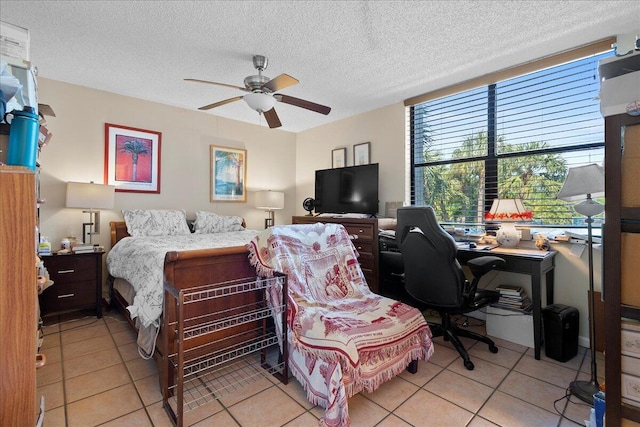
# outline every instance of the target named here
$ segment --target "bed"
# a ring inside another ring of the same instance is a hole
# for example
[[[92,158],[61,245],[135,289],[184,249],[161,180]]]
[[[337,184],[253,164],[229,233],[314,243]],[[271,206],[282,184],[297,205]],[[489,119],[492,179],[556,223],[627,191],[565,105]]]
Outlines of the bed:
[[[124,211],[125,221],[110,223],[112,248],[107,257],[112,306],[120,311],[135,330],[144,332],[137,337],[139,342],[151,343],[149,350],[141,353],[155,356],[160,371],[160,384],[163,389],[170,385],[173,374],[164,362],[166,355],[175,352],[175,338],[168,325],[176,319],[176,312],[170,306],[166,312],[162,312],[163,285],[165,280],[171,283],[178,289],[245,278],[256,278],[256,272],[249,262],[245,244],[258,232],[244,228],[244,221],[238,217],[233,217],[233,230],[216,233],[199,232],[207,229],[201,228],[192,233],[189,229],[183,211],[172,219],[174,225],[183,219],[188,231],[181,229],[179,233],[158,223],[158,218],[147,218],[161,211],[138,211]],[[150,299],[147,308],[134,302],[141,285],[128,282],[132,278],[127,272],[133,267],[144,270],[151,276],[156,276],[157,292],[141,297]],[[129,234],[135,221],[126,221],[133,216],[147,224],[142,227],[148,230],[164,229],[165,233],[153,231],[154,235],[140,236],[138,232],[133,236]],[[138,251],[155,260],[142,265],[128,255]],[[206,248],[208,233],[228,237],[221,242]],[[200,218],[219,219],[212,213],[197,212],[196,225]],[[163,247],[161,243],[167,232],[173,242]],[[216,307],[199,306],[198,311],[216,311]],[[237,234],[240,239],[233,240],[228,233]],[[154,321],[158,328],[148,328]],[[157,312],[158,316],[154,318],[152,314]],[[191,240],[196,244],[189,244]],[[235,241],[235,245],[228,244]],[[157,271],[150,270],[157,267]]]
[[[339,302],[360,307],[355,318],[345,320],[359,325],[362,333],[367,351],[360,356],[349,355],[349,361],[344,366],[327,354],[338,354],[329,350],[318,354],[295,347],[283,353],[293,374],[301,383],[310,402],[325,407],[325,415],[319,422],[325,426],[349,426],[347,398],[360,391],[372,392],[383,382],[398,374],[409,366],[414,373],[419,359],[427,360],[433,352],[428,327],[419,312],[409,314],[408,307],[390,300],[381,305],[382,298],[370,292],[356,259],[357,255],[345,229],[340,225],[338,230],[328,229],[326,239],[332,245],[339,243],[346,258],[337,263],[344,266],[340,273],[349,272],[350,281],[366,296],[364,306],[350,298]],[[124,314],[132,325],[143,330],[148,322],[140,322],[140,318],[148,316],[147,307],[133,301],[121,279],[127,278],[126,268],[151,272],[154,267],[132,258],[135,252],[165,253],[157,269],[161,269],[161,288],[166,281],[179,290],[199,286],[255,277],[269,276],[278,270],[290,276],[305,263],[298,263],[296,255],[291,258],[290,265],[275,266],[268,271],[258,265],[258,253],[266,255],[268,246],[257,250],[255,237],[267,232],[237,230],[247,241],[239,245],[204,249],[201,242],[196,244],[196,249],[184,249],[182,240],[199,240],[198,236],[180,235],[172,243],[178,250],[164,250],[161,241],[168,239],[162,234],[158,236],[129,237],[132,221],[111,223],[113,245],[107,259],[112,285],[112,301]],[[166,391],[181,381],[174,366],[167,361],[177,352],[175,325],[177,321],[176,305],[166,303],[160,317],[155,353],[159,366],[161,390]],[[227,307],[197,304],[197,311],[181,316],[185,318],[205,317],[208,313],[224,311]],[[301,226],[283,226],[283,242],[272,245],[281,249],[293,240],[286,233],[301,231]],[[387,314],[375,318],[371,325],[360,319],[363,310],[373,317],[382,312]],[[304,348],[325,347],[327,340],[332,341],[334,336],[310,343]],[[162,300],[158,301],[148,297],[151,312],[163,307]],[[159,226],[169,233],[171,228],[153,222],[148,227],[154,234]],[[235,305],[251,304],[255,294],[242,294],[246,300]],[[300,304],[293,304],[297,309],[289,310],[288,315],[294,317],[302,311]],[[278,300],[279,289],[270,288],[270,301]],[[204,347],[212,342],[192,343],[192,348]],[[139,245],[125,251],[121,248],[137,241]],[[319,321],[318,325],[326,324],[321,319],[326,313],[318,310]],[[314,227],[326,227],[322,224],[310,225],[313,235],[317,234]],[[289,293],[289,302],[298,301],[298,296]],[[114,266],[115,258],[120,258],[123,268]],[[393,334],[378,336],[383,329],[390,330]],[[312,282],[325,282],[323,277]],[[396,321],[392,318],[403,324],[396,328]],[[320,252],[328,252],[329,246]],[[349,336],[348,341],[353,342],[354,338]],[[340,235],[341,240],[333,242]],[[176,224],[183,222],[178,218]],[[284,340],[281,332],[279,339]]]

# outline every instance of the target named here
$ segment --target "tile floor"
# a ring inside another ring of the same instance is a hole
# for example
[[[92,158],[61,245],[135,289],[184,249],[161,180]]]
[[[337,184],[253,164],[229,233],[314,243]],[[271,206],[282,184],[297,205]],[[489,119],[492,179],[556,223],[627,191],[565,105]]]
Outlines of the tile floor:
[[[590,353],[581,347],[578,356],[564,364],[545,357],[538,361],[533,358],[533,349],[497,339],[498,354],[489,353],[486,345],[463,339],[475,365],[475,370],[467,371],[454,348],[437,337],[434,357],[428,362],[420,362],[418,373],[413,375],[406,372],[384,384],[374,394],[360,393],[349,399],[349,410],[352,426],[408,426],[469,427],[500,426],[507,427],[584,426],[591,408],[574,397],[566,398],[567,384],[576,379],[589,379]],[[62,426],[170,426],[171,422],[163,408],[155,362],[142,359],[138,354],[134,334],[120,313],[111,311],[100,320],[81,312],[45,318],[43,352],[47,358],[47,365],[37,371],[38,396],[44,395],[46,406],[44,427]],[[308,403],[298,382],[292,378],[287,386],[266,377],[236,392],[185,414],[189,426],[316,426],[324,410]],[[604,364],[600,359],[599,370],[604,372]],[[483,331],[482,325],[470,326]],[[473,318],[470,323],[480,323]]]

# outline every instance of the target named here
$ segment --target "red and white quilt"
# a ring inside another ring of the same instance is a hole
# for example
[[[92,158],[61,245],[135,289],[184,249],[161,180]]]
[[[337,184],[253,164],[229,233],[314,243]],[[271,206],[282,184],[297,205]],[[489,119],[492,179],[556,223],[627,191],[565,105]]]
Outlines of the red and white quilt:
[[[434,351],[430,330],[420,311],[403,303],[380,296],[370,291],[357,260],[358,254],[342,224],[310,224],[272,227],[260,233],[249,244],[250,259],[260,276],[271,276],[275,270],[287,274],[289,304],[288,317],[289,362],[291,371],[303,386],[311,403],[325,407],[325,416],[319,424],[330,426],[349,426],[347,398],[361,391],[372,392],[384,382],[403,372],[411,361],[419,359],[428,360]],[[281,293],[274,289],[269,297],[276,300]]]

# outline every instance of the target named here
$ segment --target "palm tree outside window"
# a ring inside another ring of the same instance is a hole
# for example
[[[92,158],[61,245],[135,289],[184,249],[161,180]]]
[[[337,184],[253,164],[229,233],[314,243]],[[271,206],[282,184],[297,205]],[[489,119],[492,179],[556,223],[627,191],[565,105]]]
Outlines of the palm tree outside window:
[[[556,198],[570,167],[591,163],[602,163],[604,158],[604,122],[600,113],[598,96],[600,85],[597,69],[599,60],[614,53],[606,52],[502,81],[411,106],[409,120],[411,182],[410,191],[411,205],[432,205],[441,223],[483,225],[484,213],[488,212],[494,198],[521,198],[527,210],[533,211],[533,223],[540,225],[584,226],[582,218],[577,217],[571,205]]]

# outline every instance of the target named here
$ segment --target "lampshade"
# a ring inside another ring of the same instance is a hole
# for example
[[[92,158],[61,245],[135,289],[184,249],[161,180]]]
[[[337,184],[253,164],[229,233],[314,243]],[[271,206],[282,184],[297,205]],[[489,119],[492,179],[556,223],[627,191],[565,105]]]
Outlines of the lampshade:
[[[490,211],[485,215],[485,219],[503,222],[528,221],[532,219],[532,211],[526,211],[522,203],[521,199],[517,198],[515,199],[494,199]]]
[[[284,193],[276,191],[260,191],[256,193],[255,203],[256,208],[270,211],[275,210],[284,209]]]
[[[276,100],[273,96],[267,94],[261,93],[250,93],[242,97],[245,101],[251,108],[260,113],[265,112],[270,110],[274,107]]]
[[[97,209],[112,209],[114,205],[115,186],[90,183],[68,182],[67,185],[65,207],[70,208]]]
[[[587,193],[594,197],[602,197],[604,194],[604,168],[596,164],[587,165],[568,169],[568,174],[563,186],[557,195],[558,199],[569,201],[583,200],[587,198]]]

